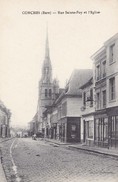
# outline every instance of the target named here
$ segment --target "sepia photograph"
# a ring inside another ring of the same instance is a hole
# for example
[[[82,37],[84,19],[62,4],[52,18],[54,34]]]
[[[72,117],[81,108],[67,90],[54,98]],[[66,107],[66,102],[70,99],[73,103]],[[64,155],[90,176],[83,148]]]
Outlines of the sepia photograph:
[[[0,182],[105,182],[118,182],[118,0],[55,0],[0,0]]]

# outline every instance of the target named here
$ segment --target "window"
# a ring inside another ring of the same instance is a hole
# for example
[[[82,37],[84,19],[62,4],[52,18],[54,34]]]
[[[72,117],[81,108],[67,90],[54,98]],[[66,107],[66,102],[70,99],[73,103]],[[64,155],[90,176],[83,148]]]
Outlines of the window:
[[[88,138],[93,138],[94,132],[94,126],[93,121],[87,121],[87,128]]]
[[[96,97],[96,103],[97,105],[96,104],[98,110],[100,107],[100,93],[97,93],[96,95],[97,99]]]
[[[110,96],[110,100],[114,100],[115,98],[115,77],[114,77],[110,79],[109,82],[109,86]]]
[[[73,128],[71,129],[72,131],[76,131],[76,125],[72,125],[71,127]]]
[[[106,75],[106,62],[105,60],[102,64],[102,77],[104,78]]]
[[[107,143],[108,139],[108,118],[97,118],[99,119],[95,119],[95,140],[97,141],[101,141],[105,142],[106,141]]]
[[[99,80],[100,78],[100,66],[99,64],[96,68],[96,80]]]
[[[103,108],[106,108],[106,91],[105,89],[102,93],[103,97]]]
[[[53,96],[52,95],[52,91],[53,90],[49,89],[49,97]]]
[[[45,97],[47,97],[47,89],[45,89]]]
[[[110,46],[110,63],[114,62],[115,49],[115,44],[114,44]]]
[[[112,116],[111,119],[111,124],[112,136],[115,137],[115,133],[116,123],[115,116]]]
[[[93,89],[91,87],[90,92],[90,105],[92,108],[93,104]]]
[[[109,133],[111,141],[111,143],[110,143],[112,147],[117,147],[118,145],[118,115],[116,116],[112,115],[114,116],[110,116],[109,119],[110,123],[109,121],[109,129],[110,127]]]
[[[83,105],[86,106],[86,92],[83,92]]]

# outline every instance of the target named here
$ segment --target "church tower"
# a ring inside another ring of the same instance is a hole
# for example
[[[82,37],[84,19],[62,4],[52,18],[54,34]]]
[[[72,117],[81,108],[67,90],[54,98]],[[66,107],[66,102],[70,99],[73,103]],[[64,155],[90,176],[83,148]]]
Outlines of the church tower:
[[[41,133],[42,131],[45,127],[43,121],[43,113],[47,107],[52,105],[53,102],[55,97],[54,96],[54,89],[52,77],[52,67],[50,57],[49,45],[48,36],[48,31],[47,31],[45,47],[45,55],[42,67],[42,74],[41,79],[39,83],[39,91],[38,108],[38,117],[39,127],[38,129]]]

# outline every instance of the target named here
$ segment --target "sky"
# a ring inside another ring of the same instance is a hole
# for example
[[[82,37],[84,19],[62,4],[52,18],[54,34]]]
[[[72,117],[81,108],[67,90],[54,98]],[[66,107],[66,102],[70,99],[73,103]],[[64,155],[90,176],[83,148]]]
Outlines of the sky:
[[[66,1],[58,0],[9,0],[0,0],[0,73],[0,98],[4,103],[12,112],[11,125],[14,126],[27,126],[27,123],[31,121],[37,110],[38,94],[38,83],[41,77],[41,70],[45,52],[46,26],[48,23],[48,35],[49,39],[50,55],[53,71],[53,78],[56,77],[59,81],[60,87],[64,87],[71,74],[74,69],[85,69],[92,68],[92,61],[90,57],[99,49],[103,46],[104,42],[118,32],[118,0],[64,0]],[[27,11],[38,11],[39,14],[27,14]],[[75,12],[75,14],[68,14],[65,12]],[[52,14],[41,14],[43,12],[49,12]],[[90,14],[92,10],[94,13]]]

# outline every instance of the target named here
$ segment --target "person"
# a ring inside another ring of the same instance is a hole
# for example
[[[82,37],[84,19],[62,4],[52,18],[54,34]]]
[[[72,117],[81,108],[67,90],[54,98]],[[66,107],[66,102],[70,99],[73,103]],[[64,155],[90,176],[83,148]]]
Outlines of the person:
[[[32,134],[32,139],[36,140],[36,134],[34,134],[33,136]]]

